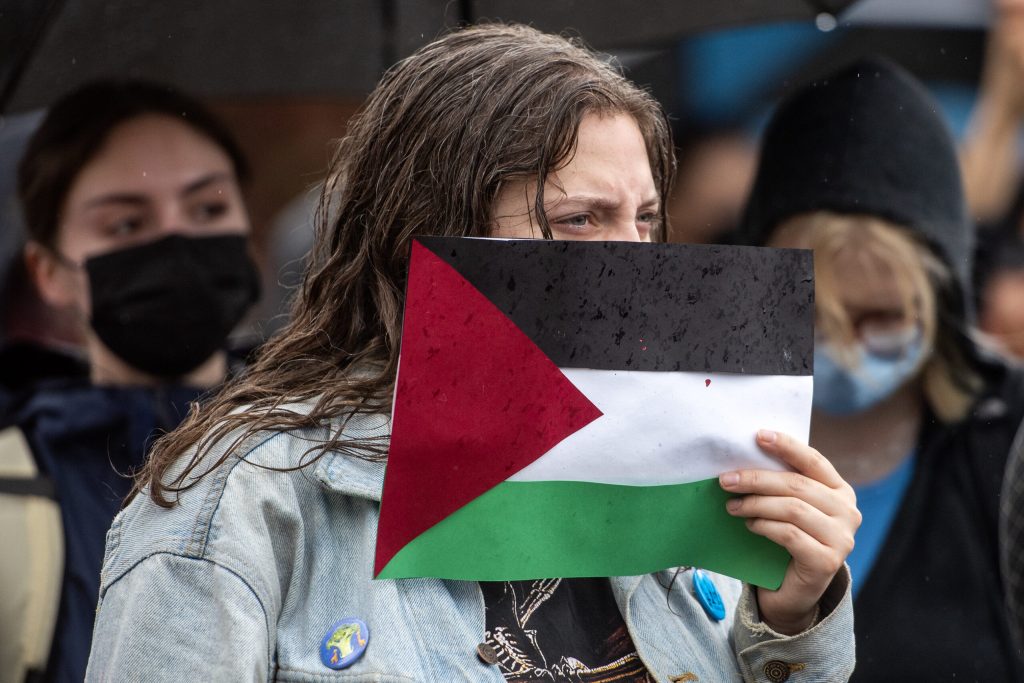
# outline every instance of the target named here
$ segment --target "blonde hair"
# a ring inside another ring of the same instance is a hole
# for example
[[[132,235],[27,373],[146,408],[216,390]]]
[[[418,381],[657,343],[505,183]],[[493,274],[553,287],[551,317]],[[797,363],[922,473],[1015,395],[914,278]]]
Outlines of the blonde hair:
[[[857,337],[854,323],[844,307],[840,293],[844,285],[836,278],[836,264],[840,257],[852,254],[867,271],[892,277],[901,300],[904,320],[918,320],[928,355],[920,371],[923,393],[932,410],[943,422],[955,422],[966,416],[981,385],[980,380],[954,344],[940,338],[938,288],[949,286],[953,276],[948,267],[928,247],[899,225],[875,216],[818,211],[795,216],[783,222],[775,232],[776,238],[788,235],[787,244],[795,242],[814,251],[815,267],[817,327],[830,339],[838,343],[845,351],[842,362],[853,364],[853,344]]]

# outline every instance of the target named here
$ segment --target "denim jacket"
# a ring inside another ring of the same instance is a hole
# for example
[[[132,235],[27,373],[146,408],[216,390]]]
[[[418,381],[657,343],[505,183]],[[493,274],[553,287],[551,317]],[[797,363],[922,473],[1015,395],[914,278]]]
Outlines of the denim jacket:
[[[327,428],[249,436],[229,459],[183,493],[172,509],[159,507],[146,495],[137,496],[118,516],[109,531],[87,681],[486,681],[503,682],[499,669],[478,656],[477,646],[484,641],[485,607],[478,583],[432,579],[372,580],[374,549],[384,464],[329,451],[313,464],[290,472],[270,470],[309,462],[308,448],[328,436]],[[847,680],[854,666],[853,620],[848,573],[844,568],[825,595],[818,624],[789,638],[770,631],[757,617],[755,595],[736,580],[711,574],[731,614],[718,623],[709,619],[691,593],[689,571],[680,575],[671,591],[666,591],[673,573],[610,578],[612,590],[641,659],[657,681],[755,681],[834,682]],[[333,671],[320,661],[320,644],[331,625],[346,617],[360,618],[370,629],[364,655],[347,668]],[[386,416],[360,415],[345,427],[346,437],[385,439],[390,430]],[[228,438],[206,457],[217,457],[232,440]]]

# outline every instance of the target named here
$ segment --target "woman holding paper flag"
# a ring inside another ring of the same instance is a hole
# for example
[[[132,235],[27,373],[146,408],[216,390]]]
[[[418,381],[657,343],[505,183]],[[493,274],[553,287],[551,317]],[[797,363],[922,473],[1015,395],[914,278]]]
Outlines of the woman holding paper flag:
[[[799,90],[780,106],[766,129],[760,165],[744,221],[747,243],[814,249],[818,316],[811,443],[828,455],[842,476],[854,484],[865,520],[849,560],[854,584],[858,663],[853,680],[1024,680],[1024,668],[1012,642],[1003,607],[997,544],[998,501],[1005,462],[1024,413],[1022,377],[993,355],[983,352],[969,337],[972,227],[967,218],[955,147],[936,104],[919,83],[903,69],[882,59],[861,60]]]
[[[810,325],[792,331],[772,317],[810,321],[810,261],[798,251],[705,248],[702,267],[681,267],[685,247],[633,244],[661,239],[673,166],[668,127],[656,102],[577,44],[521,26],[494,25],[457,31],[421,49],[387,73],[340,145],[325,203],[334,219],[322,226],[289,327],[264,350],[250,372],[219,394],[207,409],[157,445],[135,497],[115,522],[109,537],[88,680],[179,679],[494,681],[536,680],[835,681],[848,678],[854,661],[847,557],[859,519],[852,490],[821,454],[771,424],[722,430],[701,447],[720,461],[685,481],[607,481],[547,475],[517,480],[530,466],[548,463],[563,444],[616,425],[664,461],[689,455],[650,437],[665,425],[639,421],[651,395],[640,392],[621,402],[597,372],[636,387],[698,385],[674,414],[684,422],[705,405],[729,407],[713,395],[773,381],[789,416],[809,407]],[[593,571],[593,566],[635,566],[633,545],[593,545],[624,526],[593,509],[595,500],[620,515],[649,514],[635,536],[691,539],[694,553],[725,540],[780,571],[758,587],[703,569],[657,565],[628,577]],[[521,546],[509,576],[452,571],[432,573],[416,562],[476,561],[524,530],[522,518],[550,509],[531,527],[548,545]],[[706,300],[736,301],[745,293],[720,278],[742,266],[763,305],[749,327]],[[643,475],[627,440],[590,469]],[[663,314],[673,299],[669,276],[695,287],[674,304],[677,317],[704,310],[694,324],[670,330]],[[561,575],[521,573],[587,554],[598,561]],[[594,331],[592,337],[566,345],[569,321]],[[552,544],[546,526],[581,532]],[[479,520],[479,504],[513,513]],[[548,238],[510,241],[455,239],[465,237]],[[766,335],[783,345],[752,351]],[[658,291],[636,273],[657,273]],[[761,367],[748,385],[747,365]],[[677,507],[684,492],[695,505]]]

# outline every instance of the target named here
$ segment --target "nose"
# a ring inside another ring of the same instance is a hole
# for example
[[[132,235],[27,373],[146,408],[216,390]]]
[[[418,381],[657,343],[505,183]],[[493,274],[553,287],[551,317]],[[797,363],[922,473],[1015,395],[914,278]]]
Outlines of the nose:
[[[611,241],[640,242],[650,241],[649,232],[637,222],[634,220],[626,220],[617,222],[606,238]]]
[[[176,234],[193,235],[198,233],[202,230],[187,214],[184,207],[169,205],[160,208],[158,230],[162,236]]]

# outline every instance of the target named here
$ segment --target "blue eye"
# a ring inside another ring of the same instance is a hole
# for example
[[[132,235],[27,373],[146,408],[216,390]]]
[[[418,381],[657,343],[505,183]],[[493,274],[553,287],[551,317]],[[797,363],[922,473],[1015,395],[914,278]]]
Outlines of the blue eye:
[[[557,222],[574,227],[585,227],[589,222],[589,217],[585,214],[579,214],[562,219]]]

